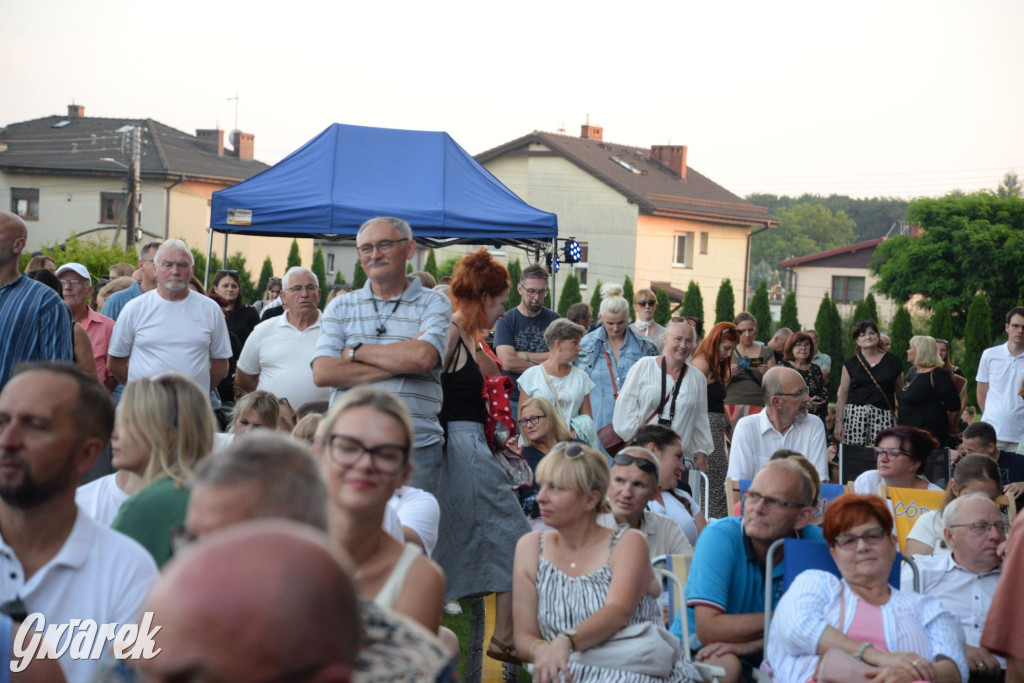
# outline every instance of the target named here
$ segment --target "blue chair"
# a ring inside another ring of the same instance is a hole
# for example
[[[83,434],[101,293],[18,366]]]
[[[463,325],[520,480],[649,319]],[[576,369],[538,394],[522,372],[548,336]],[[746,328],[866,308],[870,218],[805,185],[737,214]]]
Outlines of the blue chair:
[[[822,483],[820,486],[819,498],[814,513],[815,523],[820,523],[823,519],[828,505],[834,500],[846,492],[846,487],[841,484]]]

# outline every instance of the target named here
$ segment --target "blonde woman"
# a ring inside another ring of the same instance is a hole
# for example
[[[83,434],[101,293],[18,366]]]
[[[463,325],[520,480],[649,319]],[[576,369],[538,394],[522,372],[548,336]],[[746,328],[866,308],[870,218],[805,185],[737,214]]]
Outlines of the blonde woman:
[[[654,321],[654,314],[657,303],[657,297],[651,289],[639,289],[634,296],[633,303],[636,314],[636,321],[629,327],[655,345],[657,352],[661,352],[665,328]]]
[[[942,447],[955,447],[959,432],[960,398],[951,374],[943,370],[943,362],[939,355],[936,342],[932,337],[919,335],[911,338],[907,352],[907,360],[914,365],[916,372],[911,380],[896,393],[899,410],[899,424],[913,426],[929,432]]]
[[[169,372],[133,381],[126,386],[118,408],[112,440],[113,464],[119,471],[115,476],[118,489],[132,496],[125,501],[110,526],[141,543],[161,566],[172,555],[171,532],[184,523],[190,492],[187,482],[197,462],[212,451],[215,418],[204,391],[190,378],[179,373]]]

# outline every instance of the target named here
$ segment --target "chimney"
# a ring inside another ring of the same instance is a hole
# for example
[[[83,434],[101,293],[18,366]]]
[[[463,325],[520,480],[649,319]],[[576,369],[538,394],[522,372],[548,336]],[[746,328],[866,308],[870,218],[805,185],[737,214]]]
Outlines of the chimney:
[[[235,129],[231,135],[233,150],[232,154],[240,159],[254,160],[254,134],[245,133]]]
[[[686,179],[687,166],[686,162],[687,158],[687,146],[660,145],[651,146],[651,158],[667,167],[681,177],[682,181]]]
[[[85,109],[84,105],[70,104],[72,105],[68,105],[68,118],[80,118],[84,117],[84,113]]]
[[[581,126],[581,138],[602,141],[603,139],[603,128],[598,126],[593,126],[588,123]]]
[[[196,136],[197,140],[202,147],[207,150],[215,153],[219,156],[223,156],[224,152],[224,131],[220,129],[196,129]]]

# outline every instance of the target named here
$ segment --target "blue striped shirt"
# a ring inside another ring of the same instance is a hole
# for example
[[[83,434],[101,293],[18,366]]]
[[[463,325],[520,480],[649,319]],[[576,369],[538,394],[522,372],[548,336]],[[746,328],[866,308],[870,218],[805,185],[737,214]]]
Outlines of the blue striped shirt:
[[[15,366],[21,362],[50,360],[73,361],[72,320],[70,309],[50,287],[21,275],[16,280],[0,288],[0,389],[6,384]]]

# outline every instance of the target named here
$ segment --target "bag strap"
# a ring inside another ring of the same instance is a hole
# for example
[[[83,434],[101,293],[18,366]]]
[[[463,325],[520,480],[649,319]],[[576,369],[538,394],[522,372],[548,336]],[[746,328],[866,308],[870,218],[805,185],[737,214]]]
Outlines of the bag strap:
[[[549,388],[555,400],[555,405],[557,408],[559,397],[557,391],[554,386],[548,374],[542,365],[538,365],[539,368],[544,377]]]
[[[892,405],[888,398],[873,374],[864,360],[859,350],[855,353],[855,356],[858,360],[865,371],[866,372],[881,395],[886,404],[886,405],[890,412],[894,412]]]
[[[617,399],[618,395],[618,391],[617,384],[614,374],[610,357],[607,349],[603,344],[605,358],[607,363],[608,369],[612,384],[613,392],[613,399]]]

